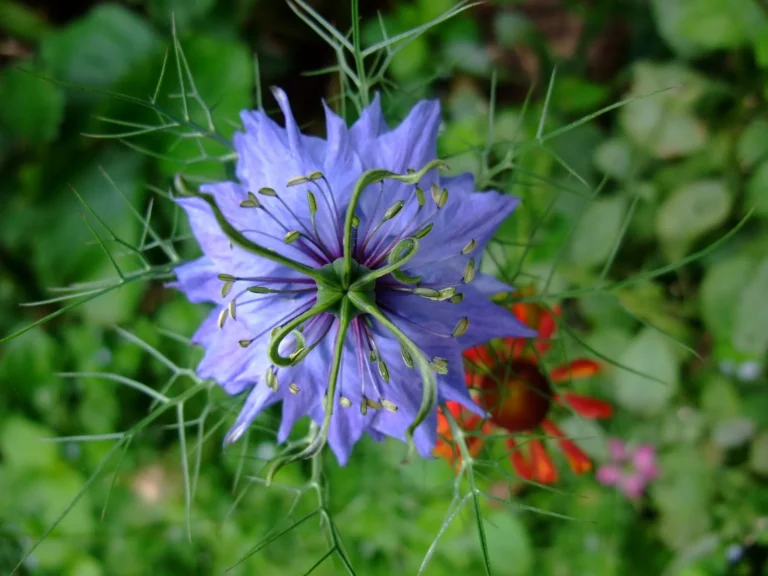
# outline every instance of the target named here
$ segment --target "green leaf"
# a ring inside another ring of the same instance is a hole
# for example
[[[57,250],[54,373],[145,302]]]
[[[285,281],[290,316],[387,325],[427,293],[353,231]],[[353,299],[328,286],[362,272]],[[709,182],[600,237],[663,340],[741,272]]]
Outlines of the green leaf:
[[[741,134],[738,141],[736,149],[737,158],[743,168],[749,168],[768,157],[768,120],[762,117],[758,117],[751,121]]]
[[[171,16],[175,19],[177,30],[184,32],[193,23],[200,20],[213,9],[216,3],[215,0],[148,0],[148,11],[152,19],[163,29],[170,29],[171,25]]]
[[[54,435],[51,431],[41,425],[22,418],[18,416],[13,416],[6,419],[0,430],[0,452],[3,456],[5,463],[14,470],[40,470],[43,475],[50,474],[50,469],[58,462],[57,448],[56,444],[42,440],[44,438],[49,438]]]
[[[710,421],[714,421],[725,420],[735,418],[741,414],[741,403],[739,393],[731,381],[721,375],[717,374],[708,378],[703,384],[703,388],[700,401],[701,408],[707,415]]]
[[[595,201],[590,204],[580,221],[572,237],[570,248],[571,259],[575,264],[587,268],[595,267],[603,263],[608,259],[619,236],[627,206],[625,197],[618,197],[613,199]]]
[[[756,169],[748,181],[746,187],[746,208],[750,208],[754,206],[756,215],[764,218],[768,218],[768,160],[761,163]]]
[[[522,576],[530,574],[534,559],[532,545],[524,523],[515,515],[504,509],[503,513],[490,514],[486,521],[486,532],[488,551],[493,569],[493,573],[502,576]]]
[[[688,155],[699,149],[705,144],[707,137],[706,126],[692,113],[692,106],[703,93],[705,85],[701,77],[685,67],[675,64],[658,65],[647,62],[640,62],[634,66],[633,83],[629,97],[646,95],[659,90],[666,91],[641,98],[631,102],[621,108],[619,115],[620,124],[635,144],[656,158],[668,158]]]
[[[752,443],[750,452],[749,461],[750,468],[756,473],[762,476],[768,476],[768,431],[763,431],[755,437]]]
[[[642,415],[649,416],[661,413],[679,387],[679,362],[672,348],[673,344],[667,338],[651,328],[645,328],[635,337],[630,345],[619,357],[619,363],[653,377],[667,384],[663,384],[618,368],[614,374],[614,386],[617,402],[626,409]]]
[[[633,162],[631,145],[623,138],[618,137],[606,140],[598,146],[594,153],[594,162],[597,168],[605,174],[619,180],[623,180],[628,177]]]
[[[520,43],[529,40],[533,30],[530,21],[523,15],[514,11],[508,11],[500,10],[496,12],[493,23],[496,40],[504,48],[513,48]]]
[[[712,440],[715,445],[725,449],[737,447],[748,441],[754,434],[755,430],[755,426],[751,419],[742,417],[737,418],[731,418],[720,422],[715,425],[712,430]]]
[[[6,131],[8,136],[34,144],[49,142],[56,138],[64,115],[65,98],[61,89],[41,79],[9,66],[0,73],[0,130]],[[26,70],[34,70],[34,66],[28,61],[18,62],[19,67]]]
[[[731,342],[736,315],[744,288],[752,277],[754,273],[756,263],[751,257],[744,255],[734,255],[733,257],[717,261],[708,268],[700,287],[700,306],[702,318],[708,330],[712,332],[718,340]]]
[[[605,102],[610,93],[607,86],[591,82],[581,77],[575,76],[565,76],[557,79],[552,92],[552,105],[554,109],[564,113],[575,114],[589,114],[600,108]]]
[[[141,60],[150,56],[158,45],[155,33],[145,21],[126,8],[116,4],[100,4],[80,19],[44,39],[40,47],[44,61],[56,79],[99,88],[110,86],[132,70]]]
[[[699,237],[715,229],[725,221],[730,213],[732,201],[730,194],[722,182],[714,180],[704,180],[687,184],[673,192],[659,208],[656,221],[656,229],[660,240],[671,253],[680,256],[678,250],[684,254]]]
[[[768,308],[765,304],[765,300],[768,293],[768,257],[760,263],[754,276],[744,290],[737,312],[734,328],[733,339],[734,347],[739,351],[758,355],[762,355],[768,352]]]

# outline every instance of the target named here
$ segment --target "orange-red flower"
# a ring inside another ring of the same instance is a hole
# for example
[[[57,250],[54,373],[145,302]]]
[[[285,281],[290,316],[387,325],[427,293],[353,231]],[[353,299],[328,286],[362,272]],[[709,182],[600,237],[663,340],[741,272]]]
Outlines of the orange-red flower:
[[[613,406],[604,401],[567,391],[556,391],[555,387],[573,380],[593,376],[599,371],[599,365],[592,360],[580,358],[545,372],[539,361],[551,347],[551,339],[556,327],[555,317],[538,305],[518,303],[511,308],[519,319],[540,333],[536,340],[510,338],[491,342],[465,351],[467,385],[472,389],[474,398],[491,416],[487,422],[449,401],[448,408],[459,425],[466,431],[485,434],[495,429],[505,434],[525,432],[539,435],[519,443],[511,435],[505,438],[512,466],[520,477],[546,484],[555,483],[558,473],[541,437],[556,439],[574,473],[588,472],[592,466],[590,459],[573,441],[569,440],[552,419],[550,414],[553,403],[568,407],[581,416],[588,419],[610,418]],[[434,453],[453,462],[458,458],[446,417],[441,412],[438,416],[438,444]],[[483,439],[479,434],[467,437],[467,447],[471,455],[476,455],[482,449]],[[559,315],[560,309],[556,306],[554,313]]]

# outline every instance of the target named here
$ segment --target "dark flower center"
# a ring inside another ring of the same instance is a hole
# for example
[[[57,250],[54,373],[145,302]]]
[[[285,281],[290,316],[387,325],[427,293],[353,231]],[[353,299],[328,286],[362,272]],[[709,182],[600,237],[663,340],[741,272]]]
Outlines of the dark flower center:
[[[529,360],[517,359],[502,363],[494,367],[488,367],[487,371],[474,380],[478,391],[478,403],[491,414],[491,421],[511,432],[516,432],[533,429],[545,419],[551,406],[553,391],[549,382],[536,364]]]

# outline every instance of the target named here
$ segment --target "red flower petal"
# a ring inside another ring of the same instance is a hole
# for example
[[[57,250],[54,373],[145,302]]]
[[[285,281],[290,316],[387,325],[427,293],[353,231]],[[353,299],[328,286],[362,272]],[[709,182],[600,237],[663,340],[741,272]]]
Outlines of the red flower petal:
[[[551,381],[557,383],[568,382],[573,379],[587,378],[594,375],[600,371],[600,365],[592,360],[584,359],[577,359],[567,364],[555,368],[549,372]]]
[[[552,422],[547,420],[542,423],[542,427],[546,433],[558,439],[558,444],[566,457],[572,470],[577,474],[588,472],[593,467],[589,458],[574,442],[567,439],[561,430]]]
[[[533,477],[533,470],[530,463],[516,443],[514,438],[506,438],[506,446],[509,451],[510,462],[517,473],[522,479],[531,480]]]
[[[611,417],[613,413],[613,407],[610,403],[590,397],[573,393],[567,392],[555,398],[559,403],[569,405],[576,413],[585,418],[590,419],[605,419]]]
[[[542,441],[538,439],[531,439],[529,442],[529,451],[532,462],[535,480],[543,484],[552,484],[556,482],[558,478],[557,472],[555,466],[546,450]]]

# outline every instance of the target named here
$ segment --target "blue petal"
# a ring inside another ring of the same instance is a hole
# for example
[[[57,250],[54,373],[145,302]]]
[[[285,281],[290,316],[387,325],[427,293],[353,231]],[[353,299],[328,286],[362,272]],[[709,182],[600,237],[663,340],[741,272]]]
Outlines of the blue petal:
[[[208,257],[204,256],[193,261],[180,265],[173,270],[178,280],[169,284],[167,286],[183,291],[191,303],[212,302],[221,302],[220,292],[223,282],[216,277],[218,273],[215,265]]]

